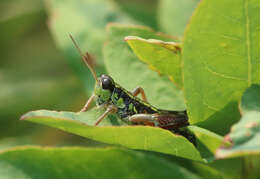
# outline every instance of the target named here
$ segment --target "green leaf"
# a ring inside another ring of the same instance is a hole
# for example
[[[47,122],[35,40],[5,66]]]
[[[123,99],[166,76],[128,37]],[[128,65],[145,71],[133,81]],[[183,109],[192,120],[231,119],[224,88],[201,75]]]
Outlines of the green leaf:
[[[219,147],[224,145],[226,146],[230,146],[230,143],[228,142],[224,142],[224,138],[221,136],[220,136],[217,134],[202,128],[195,126],[189,126],[188,129],[193,132],[197,139],[203,146],[207,148],[207,149],[211,154],[211,158]],[[203,151],[200,152],[203,154]],[[209,157],[208,155],[207,157]]]
[[[141,23],[150,27],[157,29],[157,8],[158,0],[130,0],[132,1],[124,0],[114,0],[112,1],[116,2],[123,11],[132,18]]]
[[[176,88],[176,86],[165,76],[160,76],[155,72],[148,69],[147,66],[138,60],[131,51],[124,39],[127,36],[138,36],[142,38],[151,39],[157,39],[166,40],[158,35],[153,31],[149,28],[137,26],[132,26],[111,24],[107,28],[108,41],[104,49],[105,60],[105,64],[109,73],[114,79],[118,83],[128,90],[131,90],[139,86],[143,87],[146,93],[149,102],[153,105],[157,107],[162,108],[173,110],[184,110],[185,108],[184,100],[182,91]]]
[[[15,178],[24,179],[40,179],[53,178],[57,179],[85,178],[91,179],[102,178],[141,178],[145,179],[158,178],[200,178],[187,170],[175,164],[159,158],[154,155],[142,152],[132,151],[123,149],[105,148],[107,149],[70,147],[58,148],[47,148],[25,147],[23,148],[18,148],[0,153],[0,178],[5,179],[11,179]]]
[[[219,179],[224,179],[222,178],[229,179],[237,179],[248,178],[244,176],[243,177],[244,172],[243,159],[239,158],[234,158],[230,159],[216,160],[215,161],[208,163],[195,162],[194,160],[192,163],[192,171],[199,174],[200,176],[204,178]]]
[[[247,88],[242,97],[240,107],[242,114],[243,114],[250,111],[260,111],[260,85],[256,85],[254,84],[249,88]]]
[[[180,53],[181,47],[179,43],[174,42],[166,42],[159,40],[151,39],[147,40],[139,37],[133,36],[129,36],[125,38],[125,39],[134,52],[138,57],[139,59],[149,65],[151,69],[153,69],[161,74],[163,74],[167,75],[175,82],[176,86],[182,88],[183,84],[182,79],[182,70]],[[169,39],[169,41],[172,41],[172,39]]]
[[[260,155],[256,155],[258,156],[247,156],[243,158],[244,162],[244,174],[245,178],[255,179],[259,179],[260,175],[260,165],[259,167],[260,159]]]
[[[81,113],[48,111],[44,110],[30,112],[25,115],[21,118],[29,121],[42,124],[60,129],[64,131],[68,132],[109,144],[116,144],[130,148],[137,149],[160,152],[194,160],[203,161],[199,153],[193,145],[185,138],[181,136],[175,135],[169,131],[159,128],[155,127],[141,126],[124,126],[118,127],[118,125],[125,125],[122,121],[111,115],[106,119],[101,122],[99,126],[95,127],[93,126],[97,118],[101,115],[103,111],[98,109],[93,109],[89,111]]]
[[[158,21],[162,31],[171,35],[178,36],[183,36],[184,30],[187,24],[192,13],[196,7],[199,1],[200,0],[160,0],[159,3],[158,13],[158,17],[159,21]]]
[[[260,19],[260,1],[239,0],[235,1],[217,0],[202,1],[192,17],[190,25],[186,29],[183,52],[184,70],[184,91],[187,102],[187,107],[191,123],[195,123],[203,127],[222,134],[227,133],[231,125],[239,119],[239,112],[237,107],[238,101],[241,97],[244,90],[253,83],[260,83],[260,63],[259,59],[260,53],[258,49],[260,37],[260,31],[257,29],[260,24],[259,17]]]
[[[34,145],[34,140],[33,142],[32,136],[21,136],[17,137],[6,137],[0,140],[0,144],[1,148],[0,147],[0,152],[5,151],[8,149],[9,149],[20,146],[29,145]]]
[[[251,155],[259,155],[260,153],[260,112],[257,112],[253,111],[251,112],[247,112],[238,123],[233,126],[232,127],[231,132],[227,137],[227,139],[231,140],[233,144],[233,146],[228,148],[221,148],[217,151],[216,156],[219,158],[233,157]]]
[[[244,163],[244,171],[246,178],[259,178],[260,174],[260,166],[259,168],[260,157],[260,112],[252,111],[251,112],[247,112],[245,113],[240,121],[232,127],[231,132],[230,134],[226,136],[226,139],[231,141],[233,143],[232,147],[222,147],[217,150],[216,154],[216,158],[220,158],[221,159],[226,158],[243,157]]]
[[[90,73],[86,68],[72,42],[68,35],[71,34],[76,40],[80,47],[82,47],[83,52],[87,51],[93,54],[95,60],[93,63],[97,66],[96,71],[105,71],[102,67],[103,62],[102,59],[102,49],[105,38],[105,25],[110,22],[116,22],[133,23],[134,21],[120,12],[120,11],[111,1],[103,0],[96,0],[74,1],[67,0],[61,1],[57,0],[53,0],[48,2],[48,7],[50,19],[49,22],[49,26],[57,44],[63,51],[67,60],[70,65],[77,73],[86,86],[89,91],[93,90],[94,80]]]
[[[260,95],[260,85],[253,85],[245,91],[242,97],[240,108],[243,113],[242,119],[236,124],[232,126],[231,131],[224,139],[231,141],[233,145],[230,147],[222,147],[217,150],[216,157],[219,158],[224,158],[243,157],[244,163],[244,172],[247,178],[258,178],[255,176],[260,176],[260,169],[259,165],[260,157],[260,141],[260,105],[259,101]]]

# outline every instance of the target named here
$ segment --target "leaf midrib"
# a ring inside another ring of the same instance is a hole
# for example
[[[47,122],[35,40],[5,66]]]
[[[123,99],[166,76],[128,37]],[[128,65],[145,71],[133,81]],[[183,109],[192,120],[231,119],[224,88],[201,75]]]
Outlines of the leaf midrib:
[[[246,43],[247,51],[248,67],[248,86],[251,86],[252,81],[251,77],[252,69],[251,48],[250,30],[250,24],[248,8],[248,0],[244,0],[244,7],[245,13],[246,29]]]

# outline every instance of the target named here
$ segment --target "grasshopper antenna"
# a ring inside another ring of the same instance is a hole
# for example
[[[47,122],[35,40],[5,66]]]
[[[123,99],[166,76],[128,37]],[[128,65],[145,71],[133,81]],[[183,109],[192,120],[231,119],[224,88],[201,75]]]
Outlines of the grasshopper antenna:
[[[83,60],[90,70],[95,80],[98,81],[97,76],[92,65],[91,64],[91,58],[92,58],[88,52],[87,51],[86,55],[84,55],[74,39],[70,33],[69,35],[72,40],[74,45],[78,51]]]

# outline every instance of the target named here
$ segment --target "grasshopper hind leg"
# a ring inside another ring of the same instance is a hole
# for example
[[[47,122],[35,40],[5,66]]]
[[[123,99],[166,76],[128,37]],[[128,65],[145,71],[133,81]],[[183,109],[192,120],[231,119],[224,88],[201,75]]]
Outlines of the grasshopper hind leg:
[[[180,135],[184,137],[188,140],[195,146],[196,146],[196,139],[195,135],[190,132],[190,131],[185,127],[189,125],[188,120],[186,115],[182,115],[170,114],[166,113],[164,114],[158,113],[154,113],[156,114],[136,114],[129,117],[128,116],[128,121],[134,124],[140,124],[144,125],[155,126],[170,130],[172,132],[175,134]]]
[[[182,115],[167,113],[155,113],[153,114],[136,114],[129,117],[128,118],[129,122],[140,124],[148,125],[160,127],[166,129],[176,129],[182,127],[188,126],[189,125],[188,120],[186,115]]]
[[[152,126],[158,126],[158,121],[156,121],[156,120],[153,116],[152,114],[137,114],[133,115],[129,117],[128,116],[128,121],[134,124],[140,124]]]

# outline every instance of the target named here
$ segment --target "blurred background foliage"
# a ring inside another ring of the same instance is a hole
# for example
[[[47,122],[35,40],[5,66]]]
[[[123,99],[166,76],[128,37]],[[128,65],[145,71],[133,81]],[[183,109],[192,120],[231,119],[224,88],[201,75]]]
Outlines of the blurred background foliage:
[[[0,103],[0,151],[15,146],[21,145],[66,146],[73,145],[102,146],[107,145],[67,133],[56,129],[19,120],[20,116],[29,111],[41,109],[68,111],[79,111],[93,90],[94,80],[82,61],[68,34],[72,34],[83,51],[89,51],[94,57],[94,64],[98,74],[105,73],[106,69],[104,63],[104,48],[107,44],[106,27],[108,23],[134,24],[147,26],[158,32],[162,32],[181,40],[187,23],[199,0],[80,0],[76,1],[70,0],[0,0]],[[225,178],[239,178],[240,172],[248,170],[242,165],[243,159],[218,160],[206,166],[200,163],[185,163],[182,159],[158,153],[154,154],[173,162],[177,162],[181,165],[191,165],[194,171],[202,174],[206,173],[205,178],[210,174],[214,176],[220,175],[218,170],[224,171]],[[110,65],[108,70],[112,71],[120,76],[125,69],[118,65],[118,61],[114,60]],[[253,166],[250,160],[245,160],[249,167]],[[121,37],[129,35],[122,32],[117,34]],[[126,87],[130,77],[125,80]],[[130,47],[124,42],[128,49],[130,52]],[[111,58],[117,57],[120,52]]]
[[[78,111],[82,106],[93,88],[94,81],[77,54],[69,37],[70,32],[84,50],[88,50],[95,58],[95,67],[99,74],[105,72],[103,60],[103,46],[106,40],[105,33],[105,27],[108,23],[113,22],[132,24],[145,25],[150,27],[157,31],[167,32],[172,35],[182,35],[186,23],[176,25],[179,29],[175,32],[169,32],[169,29],[173,29],[172,19],[178,16],[178,12],[169,16],[167,15],[172,11],[168,8],[173,1],[169,0],[86,0],[82,1],[60,0],[51,1],[35,0],[2,0],[0,3],[0,37],[1,41],[0,46],[0,119],[0,151],[8,147],[27,144],[34,145],[69,145],[73,144],[84,145],[103,145],[98,143],[54,129],[18,120],[21,115],[31,110],[44,109],[70,111]],[[186,17],[182,21],[187,21],[197,1],[194,1],[187,10]],[[183,4],[184,3],[175,3],[177,7]],[[172,27],[167,27],[170,23]]]
[[[29,111],[41,109],[72,111],[77,111],[82,107],[93,88],[94,81],[85,67],[76,51],[69,37],[69,33],[72,34],[84,51],[87,50],[95,57],[95,67],[98,73],[104,73],[105,69],[103,61],[103,47],[106,41],[105,30],[106,25],[111,22],[117,22],[127,24],[147,25],[157,31],[165,32],[177,36],[182,35],[186,23],[181,24],[176,24],[178,31],[168,31],[173,27],[172,20],[178,16],[178,12],[169,16],[171,9],[167,8],[174,2],[170,0],[89,0],[80,1],[60,0],[53,1],[49,0],[2,0],[0,3],[0,59],[0,151],[9,147],[26,144],[35,145],[69,145],[73,144],[84,145],[103,145],[98,143],[54,129],[18,120],[21,115]],[[186,17],[181,21],[187,21],[196,3],[191,3],[192,7],[188,8],[182,3],[175,2],[176,7],[185,6],[187,12]],[[171,27],[167,26],[171,23]]]

